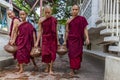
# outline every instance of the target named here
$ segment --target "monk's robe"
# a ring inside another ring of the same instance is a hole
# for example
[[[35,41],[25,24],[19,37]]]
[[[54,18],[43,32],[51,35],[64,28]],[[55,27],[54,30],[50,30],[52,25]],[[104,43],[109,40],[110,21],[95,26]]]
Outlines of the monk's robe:
[[[88,24],[85,18],[81,16],[79,16],[75,17],[69,24],[68,23],[69,27],[68,39],[67,43],[69,52],[68,53],[69,58],[70,62],[70,68],[73,69],[79,69],[81,66],[82,57],[83,51],[84,37],[84,30],[85,28]]]
[[[9,36],[11,37],[12,32],[14,23],[14,20],[17,19],[20,21],[21,20],[16,17],[15,16],[12,20],[10,27],[10,31]],[[14,53],[13,57],[14,55],[14,59],[16,59],[16,53]],[[16,43],[16,42],[15,41],[15,43]]]
[[[12,20],[10,27],[10,31],[9,36],[11,36],[13,28],[15,18],[16,19],[20,20],[19,21],[21,20],[16,17],[15,16]]]
[[[30,52],[32,48],[34,45],[33,33],[35,30],[33,26],[31,26],[33,25],[28,22],[23,22],[25,23],[20,24],[18,28],[18,34],[16,42],[18,48],[16,56],[16,58],[19,64],[23,63],[27,63],[26,64],[30,62]]]
[[[49,63],[52,61],[55,61],[56,57],[57,47],[57,30],[56,32],[57,24],[57,20],[53,17],[49,17],[49,18],[44,21],[43,21],[41,25],[42,25],[43,32],[42,33],[42,62]]]

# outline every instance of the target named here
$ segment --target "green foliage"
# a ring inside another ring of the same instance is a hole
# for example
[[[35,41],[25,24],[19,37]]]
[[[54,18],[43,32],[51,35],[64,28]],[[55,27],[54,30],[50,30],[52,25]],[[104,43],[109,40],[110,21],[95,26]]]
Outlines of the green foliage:
[[[31,13],[30,14],[30,9],[31,9],[30,5],[25,2],[25,0],[13,0],[13,2],[16,6],[22,10],[26,11],[28,14],[29,15],[35,14],[33,15],[35,15],[35,19],[38,20],[39,18],[38,14],[34,11]]]
[[[26,11],[28,14],[30,10],[30,6],[23,0],[13,0],[13,2],[16,6],[22,10]]]
[[[66,24],[66,20],[64,19],[60,19],[62,20],[58,20],[58,23],[64,25]]]
[[[52,5],[53,9],[53,14],[56,15],[57,19],[58,19],[58,23],[64,25],[66,24],[66,21],[69,17],[70,19],[70,9],[71,7],[66,4],[67,2],[67,0],[55,0],[53,6]],[[62,1],[63,1],[63,2],[62,3]]]

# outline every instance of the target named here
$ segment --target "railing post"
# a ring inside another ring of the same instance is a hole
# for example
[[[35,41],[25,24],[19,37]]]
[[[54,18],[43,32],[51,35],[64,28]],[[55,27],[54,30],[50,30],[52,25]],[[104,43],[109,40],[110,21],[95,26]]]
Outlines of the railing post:
[[[110,13],[110,0],[108,0],[107,5],[107,17],[108,21],[107,19],[107,24],[108,30],[110,25],[109,19],[110,21],[110,15],[109,17]]]
[[[115,14],[116,8],[116,3],[115,5],[116,1],[117,0],[114,0],[113,7],[113,17],[112,30],[112,36],[114,36],[114,32],[113,34],[115,23],[115,16],[116,12]]]
[[[113,6],[113,2],[112,1],[114,0],[110,0],[110,27],[112,30],[112,16]]]
[[[107,15],[108,11],[108,0],[105,0],[105,20],[107,30],[108,28],[108,13]]]
[[[116,14],[116,27],[117,31],[116,32],[116,36],[118,36],[119,32],[119,0],[117,0],[117,7],[116,11],[117,9]]]

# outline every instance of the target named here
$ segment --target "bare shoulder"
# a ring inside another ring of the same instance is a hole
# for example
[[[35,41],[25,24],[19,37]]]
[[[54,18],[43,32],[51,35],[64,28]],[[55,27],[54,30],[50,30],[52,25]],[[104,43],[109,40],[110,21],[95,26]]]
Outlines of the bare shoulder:
[[[67,20],[67,24],[69,24],[71,22],[72,18],[70,18]]]
[[[24,22],[19,22],[18,26],[19,26]]]
[[[42,23],[46,18],[45,17],[41,17],[39,20],[39,23]]]
[[[14,23],[19,23],[20,21],[18,19],[14,19]]]

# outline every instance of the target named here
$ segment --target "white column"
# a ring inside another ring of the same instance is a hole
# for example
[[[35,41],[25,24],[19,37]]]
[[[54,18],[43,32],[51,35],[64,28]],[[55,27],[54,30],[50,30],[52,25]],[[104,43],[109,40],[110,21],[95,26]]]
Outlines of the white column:
[[[102,0],[102,19],[105,23],[105,0]]]
[[[108,29],[109,27],[110,23],[109,25],[110,15],[109,17],[110,13],[110,0],[108,0],[107,5],[107,20],[108,18],[107,23],[107,25]]]
[[[116,1],[117,0],[114,0],[113,7],[113,17],[112,30],[112,36],[114,36],[114,33],[113,33],[115,25],[115,16],[116,12],[115,14],[116,9],[115,11],[116,7],[116,3],[115,5]]]
[[[112,14],[113,8],[112,5],[113,7],[113,2],[112,1],[114,0],[110,0],[110,28],[112,28]]]
[[[108,30],[108,0],[105,0],[105,19],[106,27]]]
[[[118,36],[119,32],[119,27],[118,29],[119,25],[119,0],[117,0],[117,8],[116,12],[117,10],[116,17],[116,27],[117,31],[116,32],[116,36]]]

